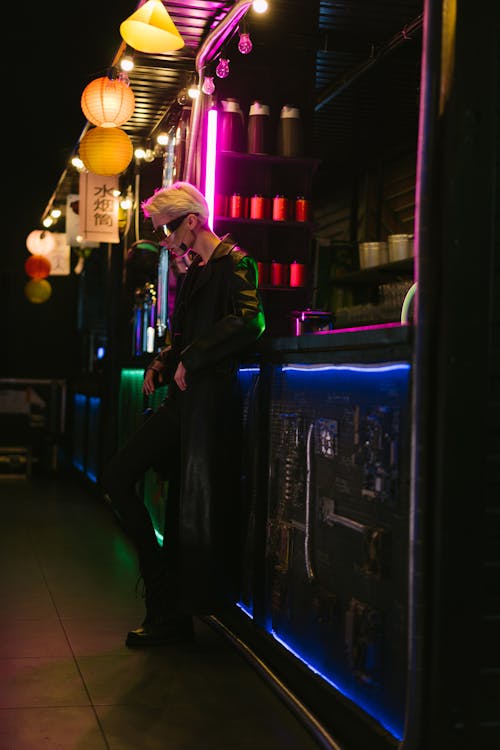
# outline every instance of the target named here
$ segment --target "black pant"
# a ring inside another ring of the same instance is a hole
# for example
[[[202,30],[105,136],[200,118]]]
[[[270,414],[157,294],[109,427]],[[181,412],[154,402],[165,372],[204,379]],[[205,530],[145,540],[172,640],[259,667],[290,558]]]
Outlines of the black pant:
[[[141,573],[145,576],[154,571],[161,559],[172,568],[176,558],[178,519],[178,493],[180,442],[180,419],[178,405],[175,398],[168,398],[151,416],[147,417],[142,425],[129,439],[126,445],[112,458],[103,475],[102,485],[125,531],[135,546],[137,551]],[[137,484],[151,467],[155,469],[169,482],[169,499],[166,513],[163,549],[158,543],[150,515],[144,503],[137,493]]]

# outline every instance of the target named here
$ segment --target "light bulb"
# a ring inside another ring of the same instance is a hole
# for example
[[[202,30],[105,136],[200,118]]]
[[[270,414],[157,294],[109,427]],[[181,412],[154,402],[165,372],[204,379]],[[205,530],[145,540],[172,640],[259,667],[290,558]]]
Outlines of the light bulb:
[[[214,82],[213,77],[207,76],[206,75],[203,82],[202,89],[203,93],[209,95],[213,94],[215,90],[215,86]]]
[[[179,93],[177,97],[177,101],[180,106],[184,106],[190,102],[189,98],[187,88],[184,87]]]
[[[76,156],[71,159],[71,163],[76,169],[80,171],[84,169],[84,165],[82,160],[78,157],[77,158]]]
[[[238,49],[240,53],[245,55],[250,53],[253,47],[250,37],[249,33],[245,32],[240,34],[238,45]]]
[[[132,56],[128,55],[126,55],[121,59],[120,64],[122,71],[126,72],[130,72],[134,67],[134,61]]]
[[[267,0],[255,0],[252,4],[253,10],[257,13],[263,13],[268,10],[268,5]]]
[[[166,133],[159,133],[156,140],[159,145],[164,146],[168,145],[169,139],[168,134]]]
[[[220,78],[226,78],[229,74],[229,59],[225,58],[221,58],[216,68],[216,75]]]

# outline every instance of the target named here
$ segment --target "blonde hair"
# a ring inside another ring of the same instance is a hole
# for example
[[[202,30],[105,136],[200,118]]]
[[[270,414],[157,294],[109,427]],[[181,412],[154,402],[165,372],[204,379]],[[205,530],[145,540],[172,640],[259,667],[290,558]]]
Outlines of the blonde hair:
[[[141,203],[141,207],[144,215],[147,219],[163,213],[167,213],[174,219],[184,214],[194,213],[199,215],[203,222],[207,221],[209,214],[209,210],[207,202],[202,193],[195,187],[191,184],[187,182],[178,181],[167,187],[156,190],[154,194]]]

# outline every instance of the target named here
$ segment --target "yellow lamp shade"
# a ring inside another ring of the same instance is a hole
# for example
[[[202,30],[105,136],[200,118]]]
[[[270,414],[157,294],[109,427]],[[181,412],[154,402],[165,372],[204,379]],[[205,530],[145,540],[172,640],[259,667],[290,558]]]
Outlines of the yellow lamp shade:
[[[105,75],[90,82],[85,88],[81,97],[81,108],[88,121],[97,126],[106,128],[117,127],[123,124],[132,116],[135,106],[135,96],[128,83],[121,79],[111,79]]]
[[[162,53],[181,49],[184,45],[184,41],[179,33],[161,0],[148,0],[120,25],[120,33],[125,42],[132,48],[145,53]]]
[[[36,255],[45,255],[51,252],[55,246],[55,239],[53,234],[46,230],[33,230],[27,237],[26,242],[26,246],[29,252]]]
[[[133,154],[133,147],[129,136],[121,129],[116,127],[112,128],[96,127],[87,131],[80,142],[79,151],[80,157],[88,171],[100,175],[114,175],[123,172],[130,164]]]
[[[35,279],[42,279],[49,275],[51,268],[51,261],[44,255],[39,255],[33,254],[25,262],[24,267],[27,275]]]
[[[46,302],[50,297],[52,293],[52,288],[49,282],[45,279],[32,279],[27,282],[24,288],[25,296],[31,303],[38,304]]]

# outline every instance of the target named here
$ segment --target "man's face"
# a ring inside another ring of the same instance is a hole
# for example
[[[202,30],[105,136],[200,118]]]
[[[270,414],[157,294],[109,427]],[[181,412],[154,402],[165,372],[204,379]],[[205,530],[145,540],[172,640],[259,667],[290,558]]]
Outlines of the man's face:
[[[168,214],[152,217],[153,232],[157,240],[164,246],[177,258],[182,258],[188,253],[190,248],[183,240],[187,238],[187,232],[185,224],[189,214],[185,214],[175,218],[171,218]]]

